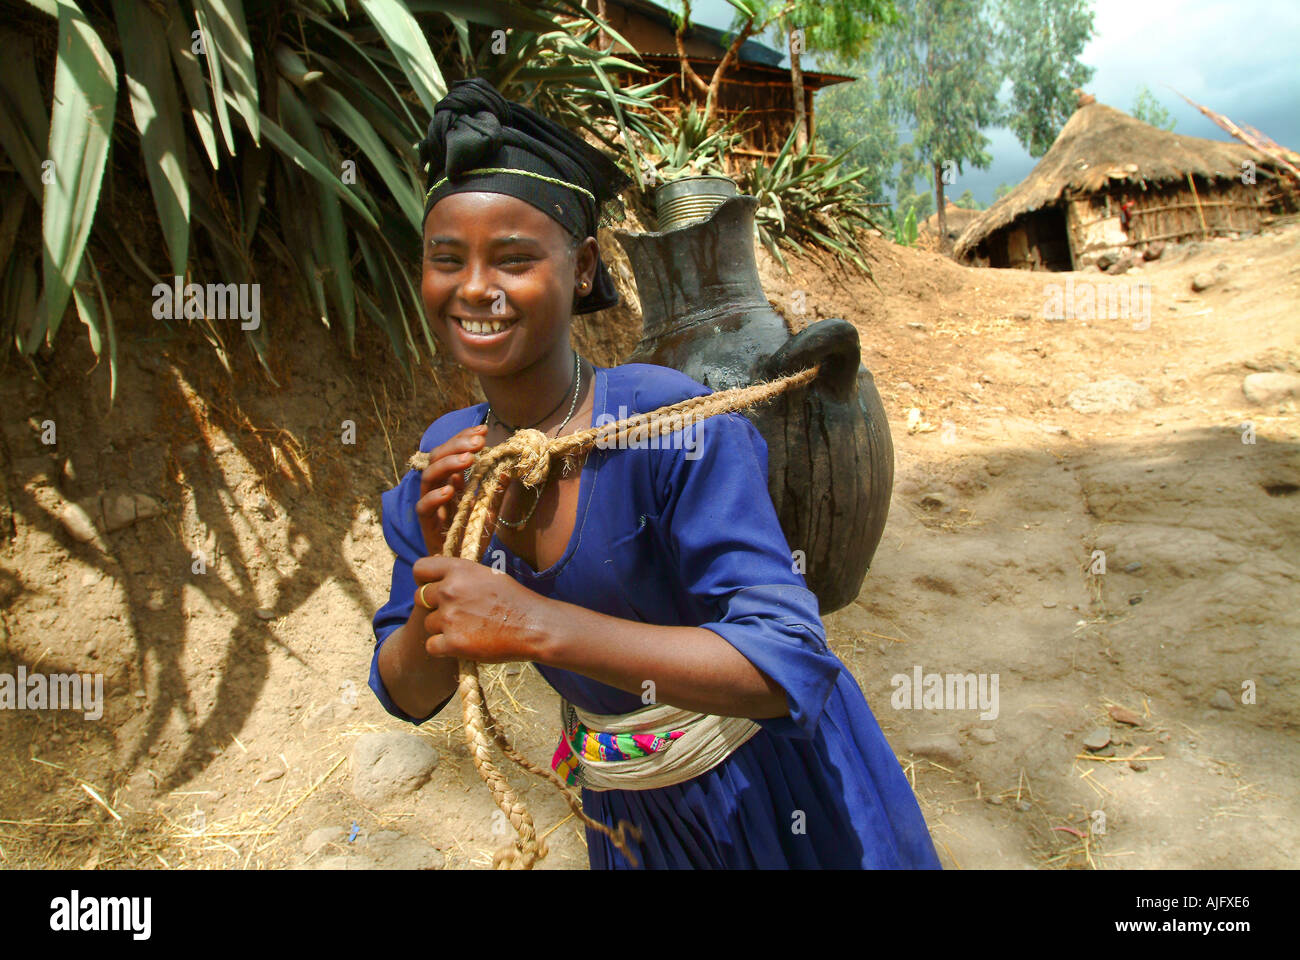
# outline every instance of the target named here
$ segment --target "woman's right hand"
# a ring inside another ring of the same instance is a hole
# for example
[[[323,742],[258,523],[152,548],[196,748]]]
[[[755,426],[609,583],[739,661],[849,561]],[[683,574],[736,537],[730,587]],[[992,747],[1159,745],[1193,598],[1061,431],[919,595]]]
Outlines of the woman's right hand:
[[[464,472],[473,462],[474,456],[484,448],[487,425],[476,425],[462,430],[430,452],[430,464],[421,474],[420,496],[415,508],[424,539],[427,556],[439,556],[460,495],[464,487]]]

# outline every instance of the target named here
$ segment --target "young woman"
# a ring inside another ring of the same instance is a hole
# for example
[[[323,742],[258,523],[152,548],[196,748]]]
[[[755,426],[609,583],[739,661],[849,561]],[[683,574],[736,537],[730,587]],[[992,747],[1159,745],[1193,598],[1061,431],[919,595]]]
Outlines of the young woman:
[[[587,813],[611,827],[628,820],[642,832],[633,853],[647,867],[812,867],[937,868],[938,862],[917,803],[855,680],[827,647],[816,599],[797,572],[766,487],[767,457],[763,437],[742,415],[718,415],[694,425],[691,439],[653,449],[594,449],[569,476],[556,469],[538,493],[511,483],[482,563],[439,557],[443,536],[475,454],[528,426],[554,437],[710,392],[678,372],[647,364],[595,368],[570,347],[569,318],[619,302],[594,238],[599,214],[630,182],[607,156],[476,78],[458,82],[438,105],[420,156],[428,165],[422,292],[429,321],[450,357],[477,375],[487,402],[446,414],[429,426],[419,446],[432,460],[383,496],[383,530],[396,555],[390,599],[374,616],[376,647],[369,684],[390,714],[417,724],[441,712],[457,689],[457,657],[484,662],[529,661],[562,696],[565,710],[554,767],[580,784]],[[625,868],[631,865],[603,833],[587,829],[592,868]],[[665,729],[646,730],[642,717],[661,718]]]

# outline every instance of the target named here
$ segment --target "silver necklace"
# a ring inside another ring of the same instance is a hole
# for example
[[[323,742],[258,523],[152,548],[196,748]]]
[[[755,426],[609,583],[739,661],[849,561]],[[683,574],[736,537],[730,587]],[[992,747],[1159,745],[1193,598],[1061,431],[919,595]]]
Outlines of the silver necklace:
[[[575,362],[574,393],[567,415],[556,429],[555,437],[558,437],[575,412],[577,401],[581,391],[581,357],[575,352]],[[499,515],[496,521],[509,529],[517,530],[524,527],[530,520],[538,505],[550,478],[549,473],[542,485],[538,488],[533,504],[524,517],[517,521],[509,521]],[[496,416],[489,404],[484,423],[486,423],[489,416]],[[467,482],[471,468],[467,468],[464,475]],[[505,425],[498,416],[498,421]]]

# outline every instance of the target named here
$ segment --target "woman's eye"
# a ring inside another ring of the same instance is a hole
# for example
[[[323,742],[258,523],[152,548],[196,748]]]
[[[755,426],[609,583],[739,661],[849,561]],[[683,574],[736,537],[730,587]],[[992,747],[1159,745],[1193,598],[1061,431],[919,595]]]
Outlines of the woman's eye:
[[[459,264],[459,259],[448,255],[429,255],[427,258],[428,262],[439,264]],[[512,266],[526,264],[532,261],[532,257],[521,255],[507,258],[501,261],[502,266]]]

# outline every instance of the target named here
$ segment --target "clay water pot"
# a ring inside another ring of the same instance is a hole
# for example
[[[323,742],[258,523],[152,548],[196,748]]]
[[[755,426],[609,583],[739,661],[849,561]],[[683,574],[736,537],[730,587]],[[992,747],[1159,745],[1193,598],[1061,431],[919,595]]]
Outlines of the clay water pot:
[[[706,218],[662,232],[614,234],[630,258],[643,312],[643,334],[629,361],[672,367],[716,392],[776,378],[822,363],[817,380],[744,412],[766,440],[768,451],[768,488],[793,555],[825,614],[846,606],[857,597],[885,526],[893,480],[893,445],[881,400],[870,373],[862,366],[857,328],[843,319],[822,319],[791,336],[784,319],[771,308],[760,282],[754,252],[754,217],[759,201],[750,195],[724,197]]]

